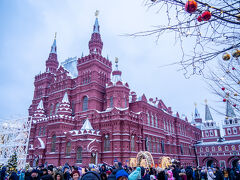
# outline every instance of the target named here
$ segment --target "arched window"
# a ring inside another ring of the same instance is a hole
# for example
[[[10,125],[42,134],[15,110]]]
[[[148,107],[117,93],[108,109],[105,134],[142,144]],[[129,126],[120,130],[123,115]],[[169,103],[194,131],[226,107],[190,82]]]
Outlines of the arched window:
[[[67,142],[66,147],[66,156],[70,156],[71,150],[71,142]]]
[[[37,135],[41,136],[42,132],[41,133],[42,129],[43,128],[39,127],[39,134]]]
[[[113,96],[111,96],[110,99],[110,108],[113,108]]]
[[[60,104],[61,103],[57,103],[56,106],[55,110],[55,114],[57,114],[58,108]]]
[[[135,139],[133,134],[131,137],[131,151],[135,151]]]
[[[235,145],[232,145],[231,147],[234,152],[236,149]]]
[[[77,156],[76,154],[77,163],[82,163],[82,147],[78,147],[77,150]]]
[[[127,98],[125,96],[125,108],[127,108]]]
[[[206,152],[209,152],[209,148],[207,146],[206,148]]]
[[[225,146],[225,151],[228,151],[228,146]]]
[[[110,140],[109,135],[105,135],[104,140],[104,151],[110,151]]]
[[[87,111],[88,109],[88,97],[86,96],[84,96],[83,101],[83,109],[82,107],[83,111]]]
[[[237,134],[237,130],[235,126],[233,129],[233,134]]]
[[[50,110],[50,116],[54,115],[53,114],[54,109],[54,105],[52,104],[51,103]]]
[[[212,150],[212,152],[215,152],[215,147],[213,145]]]
[[[222,151],[222,150],[221,146],[218,146],[218,151]]]
[[[51,152],[55,152],[56,150],[56,135],[53,135],[52,138],[51,151]]]

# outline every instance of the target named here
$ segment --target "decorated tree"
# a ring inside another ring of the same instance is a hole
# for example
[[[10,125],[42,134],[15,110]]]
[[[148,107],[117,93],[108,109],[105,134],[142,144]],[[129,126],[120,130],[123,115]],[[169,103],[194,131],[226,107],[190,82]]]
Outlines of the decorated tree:
[[[145,5],[151,9],[157,8],[157,13],[162,13],[161,17],[165,16],[167,23],[158,25],[148,31],[144,31],[131,34],[133,36],[143,36],[156,35],[157,38],[167,32],[172,32],[181,47],[182,52],[182,56],[175,64],[181,65],[181,69],[185,71],[184,74],[187,78],[194,74],[203,74],[205,68],[208,62],[222,58],[223,55],[225,59],[231,59],[234,53],[238,52],[240,47],[240,9],[239,11],[240,3],[238,0],[168,0],[146,0]],[[186,39],[190,39],[192,44],[190,49],[185,43]]]
[[[15,151],[12,156],[11,154],[9,161],[8,159],[7,169],[8,167],[8,172],[17,171],[16,169],[17,167],[17,154]]]

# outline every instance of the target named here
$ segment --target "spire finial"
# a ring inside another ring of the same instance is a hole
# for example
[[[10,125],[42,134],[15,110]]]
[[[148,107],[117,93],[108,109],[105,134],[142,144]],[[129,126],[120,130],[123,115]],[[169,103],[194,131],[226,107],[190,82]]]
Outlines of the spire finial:
[[[197,103],[195,101],[194,106],[197,107]]]
[[[207,100],[206,98],[204,101],[206,105],[208,101]]]
[[[55,32],[54,40],[55,39],[56,41],[57,32]]]
[[[118,68],[118,59],[119,58],[115,57],[115,62],[116,66],[115,64],[117,70]]]
[[[99,14],[99,10],[96,10],[95,14],[96,18],[97,18]]]

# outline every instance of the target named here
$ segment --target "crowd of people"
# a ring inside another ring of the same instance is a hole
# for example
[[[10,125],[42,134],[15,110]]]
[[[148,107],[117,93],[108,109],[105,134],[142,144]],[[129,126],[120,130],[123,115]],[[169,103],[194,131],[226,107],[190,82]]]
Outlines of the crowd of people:
[[[13,171],[8,174],[6,167],[2,167],[0,174],[0,180],[240,180],[240,173],[239,168],[226,168],[221,169],[217,167],[201,167],[193,168],[189,166],[185,168],[173,165],[171,167],[163,169],[159,167],[155,168],[151,168],[137,167],[133,168],[126,166],[122,166],[121,162],[117,162],[112,166],[108,166],[104,164],[100,166],[91,166],[83,168],[74,166],[70,166],[66,164],[62,167],[55,167],[51,165],[47,167],[41,166],[34,169],[33,168],[29,168],[26,170]]]

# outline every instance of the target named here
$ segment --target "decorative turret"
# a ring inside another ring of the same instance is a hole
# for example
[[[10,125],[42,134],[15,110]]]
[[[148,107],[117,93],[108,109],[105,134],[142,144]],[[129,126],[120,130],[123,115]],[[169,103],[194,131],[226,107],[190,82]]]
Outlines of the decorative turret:
[[[240,119],[236,117],[236,115],[233,109],[231,104],[230,104],[229,100],[227,100],[226,105],[226,117],[223,124],[224,135],[224,139],[227,140],[238,140],[240,137]]]
[[[128,84],[123,82],[121,76],[122,72],[119,70],[118,69],[118,58],[115,58],[115,69],[112,73],[112,78],[111,82],[107,84],[106,90],[107,96],[107,108],[111,108],[115,107],[120,108],[128,108],[129,106],[129,88]]]
[[[100,54],[100,56],[102,51],[103,45],[103,43],[101,39],[100,31],[100,27],[98,21],[98,17],[99,11],[96,11],[95,16],[96,16],[95,23],[93,27],[93,32],[91,36],[91,38],[89,42],[89,48],[90,54]]]
[[[219,140],[220,136],[220,130],[219,125],[218,127],[216,123],[213,119],[209,108],[207,102],[207,100],[205,100],[205,122],[203,124],[202,129],[201,127],[202,131],[202,137],[203,141],[208,142],[214,141],[212,142]]]
[[[71,116],[72,114],[72,109],[70,107],[70,103],[69,101],[67,92],[65,92],[64,96],[61,103],[60,104],[58,109],[57,112],[58,115],[64,115]]]
[[[201,118],[197,108],[197,104],[195,102],[195,108],[194,117],[194,121],[197,123],[202,123],[202,118]]]
[[[81,134],[86,133],[90,133],[90,131],[92,135],[95,131],[92,126],[89,120],[87,119],[86,119],[80,131],[83,133]]]
[[[33,117],[37,120],[37,119],[41,119],[46,117],[44,110],[43,102],[41,99],[40,101],[35,112],[34,113]]]
[[[47,61],[46,62],[46,72],[50,72],[55,74],[59,64],[57,57],[57,53],[56,38],[56,34],[55,32],[55,37],[53,43],[51,47],[51,50]]]

